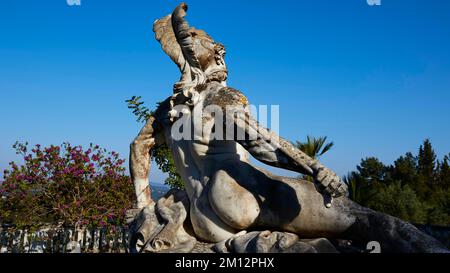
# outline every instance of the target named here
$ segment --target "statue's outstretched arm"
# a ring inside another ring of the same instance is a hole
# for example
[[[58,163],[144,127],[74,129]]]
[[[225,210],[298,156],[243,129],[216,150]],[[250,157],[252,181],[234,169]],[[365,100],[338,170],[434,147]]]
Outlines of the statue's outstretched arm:
[[[161,131],[158,127],[155,117],[151,116],[147,121],[147,122],[138,135],[130,145],[130,168],[131,178],[134,184],[137,200],[137,208],[141,209],[153,203],[149,182],[149,175],[151,159],[150,154],[151,149],[156,145],[160,145],[164,143],[164,139],[161,135]]]
[[[335,173],[327,168],[318,161],[311,158],[292,144],[281,137],[274,132],[262,126],[253,118],[248,110],[244,108],[246,100],[240,92],[234,91],[234,98],[229,102],[232,107],[227,112],[227,122],[234,122],[236,133],[234,137],[250,154],[258,160],[266,164],[312,176],[319,190],[327,193],[334,197],[343,196],[347,191],[347,187]]]

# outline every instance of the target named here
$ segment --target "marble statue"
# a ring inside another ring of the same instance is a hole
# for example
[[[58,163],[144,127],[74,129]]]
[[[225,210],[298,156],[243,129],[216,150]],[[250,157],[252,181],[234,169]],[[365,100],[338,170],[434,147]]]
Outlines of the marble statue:
[[[318,161],[311,158],[274,132],[259,125],[249,112],[247,98],[239,91],[227,86],[228,71],[224,60],[226,47],[215,41],[203,31],[189,26],[185,18],[188,5],[182,3],[169,15],[154,22],[153,30],[164,51],[180,69],[181,79],[173,86],[173,94],[164,101],[152,115],[130,146],[130,170],[137,197],[136,208],[128,212],[128,219],[133,231],[130,247],[133,252],[195,252],[199,245],[207,245],[209,250],[216,252],[322,252],[333,252],[337,249],[327,240],[334,238],[364,243],[375,241],[379,242],[383,251],[404,252],[443,252],[447,251],[437,240],[421,232],[412,225],[390,216],[360,206],[346,197],[347,187],[336,174]],[[156,203],[151,198],[149,185],[150,149],[164,144],[170,148],[177,168],[185,184],[185,190],[173,190]],[[268,165],[293,171],[314,177],[314,182],[275,175],[250,163],[249,155]]]

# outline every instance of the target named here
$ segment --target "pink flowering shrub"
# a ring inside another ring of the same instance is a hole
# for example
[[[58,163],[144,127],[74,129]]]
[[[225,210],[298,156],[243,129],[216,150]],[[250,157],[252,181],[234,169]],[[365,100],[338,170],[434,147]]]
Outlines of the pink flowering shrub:
[[[62,223],[66,225],[71,225],[101,227],[119,225],[123,224],[126,210],[132,207],[134,200],[134,193],[133,186],[129,177],[125,174],[124,161],[116,152],[108,152],[98,146],[91,145],[86,151],[80,146],[71,146],[68,142],[58,146],[41,147],[37,145],[29,151],[28,144],[16,143],[13,147],[19,155],[23,157],[23,164],[19,165],[14,162],[10,162],[10,169],[4,170],[4,180],[0,185],[0,223],[9,223],[19,226],[36,227],[43,224],[49,224]]]

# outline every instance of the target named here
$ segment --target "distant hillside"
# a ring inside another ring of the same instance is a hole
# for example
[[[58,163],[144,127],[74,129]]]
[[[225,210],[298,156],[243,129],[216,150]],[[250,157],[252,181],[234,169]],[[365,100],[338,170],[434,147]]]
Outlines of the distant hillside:
[[[151,184],[152,198],[154,201],[158,200],[162,197],[168,192],[169,188],[169,187],[166,186],[161,184]]]

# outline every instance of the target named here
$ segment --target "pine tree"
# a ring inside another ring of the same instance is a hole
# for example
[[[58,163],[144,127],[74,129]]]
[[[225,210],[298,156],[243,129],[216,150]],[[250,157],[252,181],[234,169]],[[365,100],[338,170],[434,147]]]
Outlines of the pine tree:
[[[368,157],[364,159],[362,159],[360,165],[356,167],[362,177],[367,180],[368,184],[374,184],[379,183],[383,181],[386,174],[386,167],[378,158],[372,157]]]
[[[423,144],[422,146],[421,144],[419,151],[418,164],[419,174],[423,177],[424,181],[429,187],[433,186],[434,182],[434,176],[436,165],[436,155],[432,147],[431,143],[429,139],[426,139]]]
[[[363,205],[382,212],[390,214],[411,222],[446,226],[450,225],[450,154],[438,161],[430,141],[426,139],[420,147],[418,156],[408,153],[398,158],[392,166],[386,166],[376,158],[370,157],[362,160],[356,171],[343,178],[349,187],[349,198]]]
[[[370,201],[379,191],[385,187],[384,180],[386,173],[387,168],[381,161],[374,157],[367,157],[369,158],[362,159],[360,165],[357,166],[357,171],[349,173],[345,178],[344,176],[344,182],[348,185],[349,189],[349,197],[356,202],[366,207]]]
[[[439,175],[439,184],[441,188],[445,189],[449,189],[450,187],[450,168],[449,164],[450,158],[450,154],[444,157],[443,161],[440,166]]]
[[[418,166],[417,165],[417,158],[411,153],[409,152],[399,158],[394,162],[394,166],[392,172],[392,180],[400,181],[402,186],[407,185],[414,187],[417,180],[417,174],[418,176],[417,170]]]

